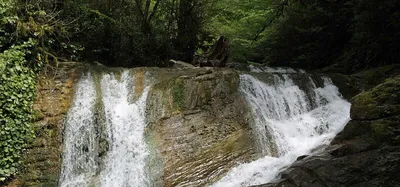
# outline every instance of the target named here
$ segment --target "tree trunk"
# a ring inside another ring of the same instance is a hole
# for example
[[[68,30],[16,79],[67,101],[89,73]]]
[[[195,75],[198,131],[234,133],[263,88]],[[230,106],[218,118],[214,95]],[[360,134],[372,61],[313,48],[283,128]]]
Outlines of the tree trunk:
[[[202,67],[204,66],[219,67],[225,67],[228,61],[229,57],[229,43],[228,39],[223,36],[220,36],[217,40],[216,44],[214,46],[210,52],[204,56],[203,56],[196,58],[194,64],[195,64]]]
[[[178,59],[187,62],[192,62],[196,47],[198,45],[198,41],[197,36],[200,30],[201,26],[201,17],[197,11],[198,7],[198,0],[180,0],[179,5],[179,11],[177,19],[178,32],[177,35],[176,48],[178,51]]]

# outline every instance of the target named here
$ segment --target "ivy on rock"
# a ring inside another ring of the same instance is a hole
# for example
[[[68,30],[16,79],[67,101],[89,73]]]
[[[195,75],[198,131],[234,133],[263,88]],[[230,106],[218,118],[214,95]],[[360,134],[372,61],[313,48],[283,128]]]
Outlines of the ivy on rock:
[[[26,54],[30,53],[29,49],[33,47],[35,44],[34,40],[30,40],[18,46],[14,46],[0,54],[0,65],[1,69],[0,84],[0,151],[0,178],[0,182],[5,180],[9,177],[16,173],[21,161],[22,152],[26,149],[28,144],[34,139],[34,133],[31,125],[32,111],[32,106],[35,95],[35,84],[36,74],[39,67],[31,67],[31,65],[26,59]]]

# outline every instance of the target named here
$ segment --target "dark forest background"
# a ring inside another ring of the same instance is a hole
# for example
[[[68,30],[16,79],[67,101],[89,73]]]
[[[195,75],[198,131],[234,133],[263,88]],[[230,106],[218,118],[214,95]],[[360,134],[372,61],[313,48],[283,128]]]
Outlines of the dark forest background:
[[[397,63],[399,59],[399,38],[400,18],[399,14],[400,4],[397,0],[198,0],[49,0],[12,1],[7,0],[0,6],[2,23],[0,31],[1,42],[0,51],[4,51],[11,46],[31,38],[38,40],[42,55],[60,60],[73,60],[98,61],[109,66],[123,66],[127,67],[144,66],[167,66],[169,59],[191,62],[194,55],[200,55],[208,51],[217,37],[221,35],[226,36],[230,43],[230,62],[246,63],[251,62],[264,63],[274,66],[288,66],[314,69],[333,67],[349,72],[362,68],[374,67],[379,65]]]

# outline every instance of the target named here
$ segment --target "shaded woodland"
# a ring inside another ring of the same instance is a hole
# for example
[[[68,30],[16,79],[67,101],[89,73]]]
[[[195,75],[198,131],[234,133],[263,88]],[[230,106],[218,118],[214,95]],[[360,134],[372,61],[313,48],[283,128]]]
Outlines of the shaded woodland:
[[[397,63],[399,56],[399,2],[395,0],[353,0],[349,1],[313,0],[251,0],[246,1],[230,0],[188,0],[184,1],[174,0],[112,0],[43,0],[23,1],[6,1],[2,7],[1,51],[16,43],[24,41],[29,37],[39,40],[43,55],[62,60],[98,61],[109,66],[123,66],[127,67],[144,66],[168,66],[169,58],[192,63],[194,56],[208,53],[218,37],[225,36],[229,41],[230,49],[229,62],[245,63],[250,62],[264,63],[274,66],[289,66],[310,69],[317,69],[332,66],[341,70],[350,72],[357,69]]]

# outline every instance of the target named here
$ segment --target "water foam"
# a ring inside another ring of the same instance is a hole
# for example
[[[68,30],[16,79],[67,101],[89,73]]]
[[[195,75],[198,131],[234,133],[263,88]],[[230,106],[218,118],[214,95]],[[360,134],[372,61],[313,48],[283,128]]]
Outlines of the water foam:
[[[101,81],[101,85],[103,94],[103,104],[104,104],[107,127],[106,131],[108,136],[109,148],[105,161],[105,167],[101,174],[101,186],[107,187],[110,186],[116,187],[131,186],[149,186],[149,181],[145,173],[145,160],[148,155],[147,147],[144,138],[144,131],[146,123],[145,118],[145,108],[147,95],[149,88],[145,89],[137,101],[133,103],[129,102],[131,95],[131,90],[134,90],[130,85],[132,81],[128,71],[124,71],[121,76],[121,82],[113,75],[104,75]]]
[[[95,175],[97,168],[97,154],[96,133],[94,109],[96,99],[96,95],[94,83],[91,74],[89,73],[81,78],[77,84],[75,96],[72,106],[68,113],[64,133],[64,149],[60,181],[59,182],[61,187],[84,186],[88,186],[91,181],[92,176]]]
[[[65,125],[64,142],[64,148],[60,186],[65,187],[98,186],[109,187],[146,186],[150,186],[149,180],[146,173],[146,159],[148,155],[147,145],[144,139],[144,131],[146,124],[145,115],[146,101],[149,88],[145,88],[142,93],[134,93],[134,83],[135,79],[130,74],[128,70],[124,70],[119,77],[112,73],[105,73],[102,77],[100,83],[101,93],[96,93],[96,86],[90,73],[82,77],[79,81],[77,85],[74,102],[72,107],[68,113],[68,117]],[[100,148],[99,143],[101,124],[104,128],[108,145],[105,156],[99,157]],[[104,113],[105,124],[102,124],[96,119],[96,113]],[[96,108],[97,95],[102,96],[99,98],[105,111],[96,111],[100,108]],[[133,99],[134,94],[141,94],[137,99]]]
[[[335,135],[341,131],[350,118],[350,103],[341,98],[341,96],[337,89],[327,77],[323,79],[324,83],[324,87],[316,87],[311,78],[309,78],[313,93],[309,93],[299,88],[288,75],[274,75],[274,80],[272,84],[267,84],[249,75],[241,75],[241,91],[245,96],[251,108],[254,120],[253,124],[254,132],[257,137],[258,145],[264,157],[253,162],[242,164],[233,169],[224,177],[212,186],[216,187],[241,186],[246,186],[266,183],[276,178],[281,169],[289,165],[295,161],[298,156],[310,154],[311,150],[319,146],[329,144]]]

